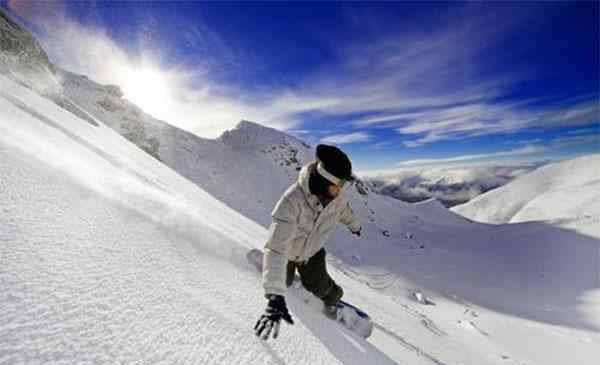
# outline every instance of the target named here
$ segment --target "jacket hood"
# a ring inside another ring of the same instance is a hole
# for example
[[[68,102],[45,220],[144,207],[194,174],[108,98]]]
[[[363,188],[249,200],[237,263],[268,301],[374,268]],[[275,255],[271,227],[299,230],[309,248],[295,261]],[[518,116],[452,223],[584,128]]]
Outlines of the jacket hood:
[[[298,176],[297,182],[303,191],[304,195],[307,200],[313,207],[317,205],[318,198],[310,192],[309,181],[310,175],[316,167],[317,161],[313,161],[303,166]]]

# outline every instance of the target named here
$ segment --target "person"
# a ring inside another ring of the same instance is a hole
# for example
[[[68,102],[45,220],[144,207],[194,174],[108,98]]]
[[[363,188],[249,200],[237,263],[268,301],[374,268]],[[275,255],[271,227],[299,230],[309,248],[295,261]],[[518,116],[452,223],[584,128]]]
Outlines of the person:
[[[337,147],[321,144],[316,147],[316,160],[304,166],[301,170],[297,181],[285,191],[272,212],[272,223],[269,230],[269,237],[265,245],[263,260],[263,285],[268,302],[265,313],[261,315],[254,327],[256,335],[267,340],[272,333],[273,338],[277,338],[281,320],[293,325],[293,320],[286,306],[285,295],[286,290],[292,283],[297,270],[299,274],[301,282],[305,288],[323,301],[325,314],[332,318],[337,316],[337,303],[343,295],[343,290],[328,274],[326,266],[326,254],[324,246],[329,236],[334,230],[338,222],[345,224],[353,235],[361,236],[361,225],[344,194],[345,190],[354,180],[351,163],[347,155]]]

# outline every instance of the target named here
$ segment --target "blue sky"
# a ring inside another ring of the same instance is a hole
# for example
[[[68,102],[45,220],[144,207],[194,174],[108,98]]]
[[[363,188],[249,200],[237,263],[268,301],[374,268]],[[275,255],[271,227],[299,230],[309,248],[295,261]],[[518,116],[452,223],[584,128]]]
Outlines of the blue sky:
[[[206,137],[214,137],[243,118],[285,130],[311,143],[336,143],[349,152],[358,170],[391,169],[421,165],[553,159],[600,151],[599,65],[599,6],[598,2],[422,3],[248,3],[150,2],[44,3],[13,0],[1,3],[31,27],[58,66],[124,87],[126,96],[157,117]]]

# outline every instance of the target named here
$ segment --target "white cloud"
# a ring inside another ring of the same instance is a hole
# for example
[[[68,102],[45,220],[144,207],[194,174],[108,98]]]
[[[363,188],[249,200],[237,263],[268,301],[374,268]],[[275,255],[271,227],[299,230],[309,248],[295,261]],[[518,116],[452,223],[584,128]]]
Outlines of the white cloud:
[[[580,129],[571,131],[567,131],[566,134],[571,135],[591,134],[596,134],[600,133],[600,124],[596,124],[594,127],[590,128]]]
[[[393,122],[396,121],[409,120],[421,117],[427,114],[424,112],[406,112],[404,113],[392,113],[388,115],[377,115],[377,116],[361,118],[357,121],[352,124],[355,126],[364,127],[377,124]]]
[[[295,130],[290,130],[287,132],[294,134],[302,135],[309,134],[312,132],[308,130],[298,129],[293,129]]]
[[[367,133],[363,132],[355,132],[355,133],[331,135],[321,139],[321,143],[342,144],[347,144],[361,142],[366,142],[372,139],[372,136]]]
[[[167,81],[170,87],[160,103],[148,103],[150,112],[161,119],[206,137],[216,136],[242,119],[253,120],[285,131],[302,126],[301,113],[315,111],[325,114],[353,117],[355,112],[365,116],[351,123],[354,128],[379,125],[410,137],[405,146],[416,147],[435,142],[495,133],[510,133],[525,128],[570,125],[583,125],[599,119],[600,112],[594,94],[572,102],[579,102],[575,106],[533,107],[530,100],[514,103],[498,102],[496,98],[508,96],[516,83],[524,80],[523,74],[489,72],[487,63],[482,55],[514,31],[514,25],[523,22],[524,13],[507,17],[501,23],[495,22],[499,14],[482,12],[479,6],[466,6],[458,27],[455,21],[458,17],[448,14],[446,24],[438,24],[425,33],[420,29],[406,29],[401,33],[382,36],[378,33],[369,39],[366,33],[363,41],[336,45],[336,62],[322,66],[291,89],[281,85],[249,93],[233,85],[214,81],[211,75],[225,72],[222,65],[236,65],[235,72],[242,72],[260,62],[247,55],[241,55],[215,33],[200,24],[178,24],[180,34],[190,45],[202,50],[202,58],[194,60],[193,67],[183,62],[175,66],[166,67],[160,63],[163,50],[155,44],[140,42],[141,53],[133,55],[116,43],[103,30],[82,25],[64,16],[43,17],[38,14],[35,18],[48,30],[42,41],[56,63],[67,70],[88,75],[96,81],[121,85],[127,82],[131,73],[146,65]],[[54,13],[60,13],[60,6],[34,3],[37,8],[52,8]]]
[[[535,163],[520,163],[513,164],[498,164],[482,166],[438,167],[422,167],[368,172],[359,174],[361,177],[372,184],[377,192],[394,197],[401,200],[413,202],[435,197],[449,206],[467,201],[487,190],[503,185],[519,176],[532,171],[544,163],[539,162]]]
[[[298,100],[292,93],[271,93],[284,96],[259,95],[254,99],[245,92],[227,84],[217,83],[210,78],[211,74],[220,72],[219,62],[235,63],[235,53],[226,47],[217,35],[198,24],[178,24],[183,37],[192,45],[202,44],[203,49],[218,52],[213,59],[200,60],[187,67],[184,60],[173,66],[161,65],[162,51],[159,44],[142,40],[144,36],[140,33],[139,52],[132,53],[114,41],[104,29],[82,24],[68,17],[62,4],[32,3],[26,7],[20,8],[13,6],[12,10],[42,29],[39,39],[51,59],[57,66],[76,73],[83,74],[100,83],[120,85],[123,89],[126,97],[155,117],[204,137],[216,137],[225,130],[234,127],[241,119],[256,120],[265,125],[284,130],[294,127],[298,122],[294,117],[294,113],[312,108],[320,108],[329,102],[323,99]],[[134,40],[137,35],[130,35]]]
[[[540,138],[536,138],[534,139],[523,140],[513,141],[508,141],[511,143],[519,145],[530,145],[539,144],[543,142],[544,141]]]
[[[377,126],[394,129],[399,133],[413,138],[403,143],[408,147],[416,147],[440,141],[502,133],[513,133],[528,128],[543,128],[592,124],[600,120],[600,108],[597,102],[598,94],[592,94],[566,99],[563,104],[549,104],[552,99],[546,96],[516,101],[506,101],[519,83],[529,78],[531,74],[517,72],[503,73],[488,69],[483,53],[496,45],[514,31],[514,25],[522,23],[523,18],[514,18],[489,26],[486,16],[466,17],[459,28],[452,21],[425,34],[408,31],[401,35],[395,34],[389,38],[350,45],[340,56],[344,61],[317,74],[309,83],[314,86],[300,92],[310,96],[320,95],[336,101],[325,108],[327,112],[348,115],[351,119],[354,112],[362,115],[353,121],[352,126],[360,128]]]
[[[599,152],[600,150],[600,134],[592,134],[590,135],[578,135],[563,137],[556,138],[551,141],[551,145],[554,147],[580,146],[591,144],[595,144]]]
[[[546,151],[548,148],[541,146],[527,146],[525,147],[511,150],[485,154],[479,154],[463,155],[449,158],[435,159],[419,159],[402,161],[395,164],[398,166],[433,165],[439,165],[444,164],[477,160],[490,159],[502,157],[508,157],[528,155],[538,154]]]
[[[527,143],[531,143],[523,147],[510,150],[484,154],[474,154],[457,156],[448,158],[432,159],[418,159],[402,161],[395,164],[402,169],[411,168],[418,166],[430,166],[437,165],[439,166],[461,164],[471,164],[474,162],[489,161],[493,162],[500,158],[524,156],[537,155],[541,154],[550,150],[571,146],[582,146],[591,144],[595,144],[600,152],[600,134],[591,134],[589,135],[574,135],[555,138],[544,145],[540,144],[543,140],[537,139],[518,141],[517,144],[521,145]],[[398,170],[385,170],[393,173]],[[373,173],[383,173],[383,171],[377,172]]]
[[[419,136],[415,139],[405,142],[406,147],[415,147],[441,140],[461,139],[497,133],[512,133],[527,128],[546,128],[558,126],[572,126],[596,123],[600,120],[600,108],[595,100],[588,99],[571,106],[554,105],[542,107],[532,107],[522,103],[516,104],[502,103],[496,104],[482,103],[464,105],[441,110],[435,110],[421,113],[410,121],[405,122],[403,126],[396,129],[399,134]]]
[[[494,14],[473,14],[461,20],[461,26],[457,27],[450,15],[446,24],[437,24],[425,34],[419,29],[406,29],[402,32],[381,37],[381,33],[365,41],[342,45],[338,58],[341,62],[325,67],[310,78],[298,92],[300,96],[324,98],[337,101],[326,107],[327,112],[345,114],[359,112],[379,113],[385,109],[386,114],[365,117],[367,123],[382,118],[386,121],[395,120],[398,109],[438,107],[496,97],[503,93],[503,88],[520,79],[516,74],[485,77],[481,74],[487,63],[477,57],[507,35],[515,18],[511,17],[501,24],[491,28],[485,24]]]

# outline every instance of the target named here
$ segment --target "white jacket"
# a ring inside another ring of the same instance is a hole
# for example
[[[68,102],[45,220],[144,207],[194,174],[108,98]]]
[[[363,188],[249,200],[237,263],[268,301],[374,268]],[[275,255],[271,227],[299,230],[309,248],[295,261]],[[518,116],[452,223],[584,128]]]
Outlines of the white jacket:
[[[306,261],[323,248],[329,236],[335,229],[338,222],[345,224],[353,233],[361,230],[361,224],[354,214],[348,201],[345,196],[345,189],[341,190],[339,195],[325,207],[322,206],[317,197],[309,191],[309,176],[316,167],[316,161],[303,167],[299,174],[298,181],[289,187],[277,203],[272,213],[273,222],[270,227],[270,234],[265,246],[263,264],[263,285],[266,294],[284,294],[286,290],[285,279],[288,260],[296,262]]]

